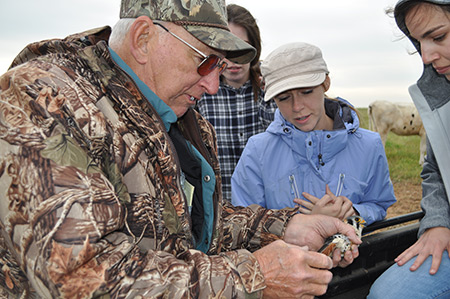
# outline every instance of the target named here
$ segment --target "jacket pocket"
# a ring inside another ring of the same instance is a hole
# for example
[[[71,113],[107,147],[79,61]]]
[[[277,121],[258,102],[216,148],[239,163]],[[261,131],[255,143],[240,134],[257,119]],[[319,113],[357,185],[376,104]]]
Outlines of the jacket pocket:
[[[275,178],[268,184],[266,184],[265,188],[266,204],[267,208],[272,209],[280,209],[288,207],[295,207],[296,205],[293,201],[295,197],[302,198],[301,194],[304,188],[304,174],[300,171],[299,167],[293,169],[283,173]]]
[[[346,173],[345,178],[345,179],[342,185],[342,190],[341,195],[346,197],[350,199],[354,204],[357,204],[362,202],[364,198],[365,190],[367,189],[368,185],[367,183],[347,174]],[[340,176],[336,175],[337,178],[335,182],[335,187],[331,189],[333,193],[337,190],[338,186],[339,177]]]

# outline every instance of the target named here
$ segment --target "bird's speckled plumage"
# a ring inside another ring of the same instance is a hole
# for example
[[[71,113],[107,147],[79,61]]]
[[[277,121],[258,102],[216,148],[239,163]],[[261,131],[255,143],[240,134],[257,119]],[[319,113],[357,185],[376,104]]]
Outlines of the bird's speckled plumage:
[[[335,249],[340,249],[342,257],[346,251],[351,250],[351,247],[353,244],[348,237],[343,234],[338,233],[326,239],[324,245],[318,251],[332,258],[333,253]],[[357,216],[351,216],[346,219],[345,222],[351,225],[355,228],[356,234],[360,239],[362,235],[362,230],[366,222],[362,217],[355,215]]]

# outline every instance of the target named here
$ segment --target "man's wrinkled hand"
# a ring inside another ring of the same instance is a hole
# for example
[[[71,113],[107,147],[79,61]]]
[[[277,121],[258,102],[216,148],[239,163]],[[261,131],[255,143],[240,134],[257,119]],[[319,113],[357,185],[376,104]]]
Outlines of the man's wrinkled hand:
[[[309,251],[307,247],[301,247],[278,240],[253,253],[258,261],[262,272],[265,278],[266,288],[264,291],[264,298],[311,298],[322,295],[326,292],[328,285],[332,278],[332,274],[329,270],[333,265],[332,259],[320,253]]]

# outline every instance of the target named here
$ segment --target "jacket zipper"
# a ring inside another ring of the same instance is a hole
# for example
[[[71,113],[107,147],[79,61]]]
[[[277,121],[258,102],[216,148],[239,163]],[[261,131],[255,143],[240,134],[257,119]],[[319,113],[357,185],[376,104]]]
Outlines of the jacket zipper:
[[[317,166],[317,170],[321,169],[320,168],[320,166],[324,166],[326,164],[323,161],[323,157],[322,152],[323,142],[325,141],[321,140],[319,144],[319,150],[318,159],[318,163],[319,165]],[[323,134],[321,134],[322,136],[323,138]]]

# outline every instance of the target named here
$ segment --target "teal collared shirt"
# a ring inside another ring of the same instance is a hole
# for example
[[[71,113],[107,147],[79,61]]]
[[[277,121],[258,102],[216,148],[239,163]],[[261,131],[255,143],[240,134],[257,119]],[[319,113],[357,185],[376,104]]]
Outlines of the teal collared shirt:
[[[202,198],[204,214],[204,219],[202,231],[200,238],[196,245],[196,249],[197,249],[205,253],[208,251],[211,242],[213,231],[214,216],[213,195],[215,188],[216,181],[214,172],[211,166],[194,146],[187,142],[193,154],[199,159],[201,163],[202,181]]]
[[[109,49],[112,58],[118,65],[121,68],[129,75],[130,75],[137,85],[139,89],[144,95],[157,112],[162,119],[167,131],[171,130],[169,126],[177,121],[177,117],[173,110],[161,99],[144,83],[126,63],[121,59],[119,55],[110,48]]]
[[[201,251],[206,253],[209,248],[212,238],[214,218],[213,195],[216,181],[214,171],[204,158],[190,143],[186,141],[197,158],[201,161],[202,177],[202,192],[204,212],[204,222],[201,236],[197,243],[196,248]],[[119,56],[119,55],[110,48],[109,49],[111,56],[115,63],[129,75],[130,75],[137,85],[139,89],[155,109],[163,121],[167,132],[170,130],[171,124],[176,122],[178,118],[171,108],[151,90]]]

